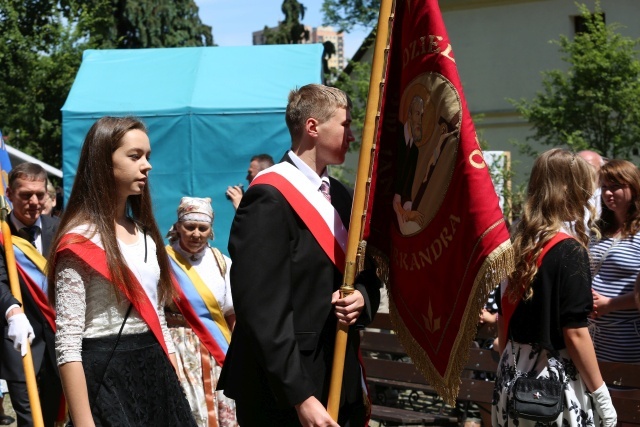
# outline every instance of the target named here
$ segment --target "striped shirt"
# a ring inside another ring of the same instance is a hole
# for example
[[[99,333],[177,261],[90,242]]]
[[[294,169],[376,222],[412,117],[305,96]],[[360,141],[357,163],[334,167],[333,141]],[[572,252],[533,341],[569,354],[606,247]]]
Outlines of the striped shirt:
[[[606,297],[618,297],[634,291],[635,280],[640,272],[640,232],[635,235],[623,239],[605,238],[591,243],[590,248],[591,258],[591,270],[593,277],[592,288],[597,292]],[[598,360],[632,363],[640,363],[640,312],[636,309],[615,311],[597,319],[590,319],[590,328]]]

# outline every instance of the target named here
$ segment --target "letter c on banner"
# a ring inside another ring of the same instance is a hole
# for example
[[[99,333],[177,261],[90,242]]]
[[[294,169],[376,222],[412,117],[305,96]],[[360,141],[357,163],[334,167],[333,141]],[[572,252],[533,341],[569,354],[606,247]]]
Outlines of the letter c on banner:
[[[469,156],[469,161],[472,166],[479,169],[486,167],[486,164],[482,155],[482,151],[478,149],[474,149]],[[481,161],[479,162],[474,159],[477,155],[479,157]]]

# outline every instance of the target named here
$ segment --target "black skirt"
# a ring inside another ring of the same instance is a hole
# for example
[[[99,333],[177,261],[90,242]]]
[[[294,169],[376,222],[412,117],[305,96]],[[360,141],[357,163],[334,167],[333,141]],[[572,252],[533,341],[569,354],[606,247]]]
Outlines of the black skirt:
[[[116,336],[100,338],[88,338],[83,340],[82,358],[92,413],[96,426],[140,427],[157,426],[175,427],[196,426],[190,407],[174,369],[159,343],[151,332],[141,334],[121,335],[112,358],[108,361],[116,341]]]

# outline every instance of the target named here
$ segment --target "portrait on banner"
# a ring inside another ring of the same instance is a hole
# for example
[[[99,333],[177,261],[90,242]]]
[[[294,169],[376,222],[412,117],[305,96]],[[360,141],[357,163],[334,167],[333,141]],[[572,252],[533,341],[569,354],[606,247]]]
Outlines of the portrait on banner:
[[[447,192],[453,173],[458,150],[462,107],[459,95],[454,85],[440,73],[428,72],[419,75],[410,82],[402,94],[399,113],[397,165],[394,187],[393,209],[396,215],[398,229],[402,235],[409,236],[418,233],[426,227],[438,211]]]

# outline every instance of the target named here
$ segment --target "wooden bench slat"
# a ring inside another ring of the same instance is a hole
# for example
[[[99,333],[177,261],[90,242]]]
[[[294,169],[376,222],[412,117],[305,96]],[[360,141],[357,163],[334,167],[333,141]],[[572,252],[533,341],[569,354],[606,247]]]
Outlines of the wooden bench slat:
[[[430,394],[436,393],[435,389],[429,384],[424,384],[412,383],[388,379],[382,378],[373,377],[367,376],[367,382],[372,385],[394,388],[399,389],[409,389],[418,391]]]
[[[400,343],[396,334],[375,332],[365,330],[361,338],[360,346],[361,350],[379,352],[397,354],[405,354],[405,350]]]
[[[387,330],[394,330],[393,325],[391,321],[388,313],[377,313],[374,317],[373,321],[366,327],[371,328]]]
[[[618,420],[619,424],[621,422],[632,424],[640,424],[640,400],[636,399],[628,399],[618,398],[612,397],[613,405],[617,413]]]
[[[602,375],[605,382],[608,384],[620,386],[640,388],[640,364],[634,364],[599,361],[598,364]]]
[[[363,358],[364,367],[367,377],[372,377],[390,379],[396,380],[408,383],[423,384],[428,384],[427,380],[424,377],[416,368],[412,363],[404,363],[399,361],[387,360],[383,359]]]
[[[470,348],[469,358],[464,369],[466,370],[487,372],[495,374],[500,360],[500,354],[494,350],[475,348]]]
[[[460,400],[491,404],[492,402],[494,386],[494,381],[487,381],[479,379],[462,378],[458,398]]]
[[[389,421],[406,424],[433,424],[437,425],[452,424],[457,424],[459,418],[455,417],[437,414],[430,414],[398,408],[393,408],[376,405],[372,405],[371,419],[376,420]]]

